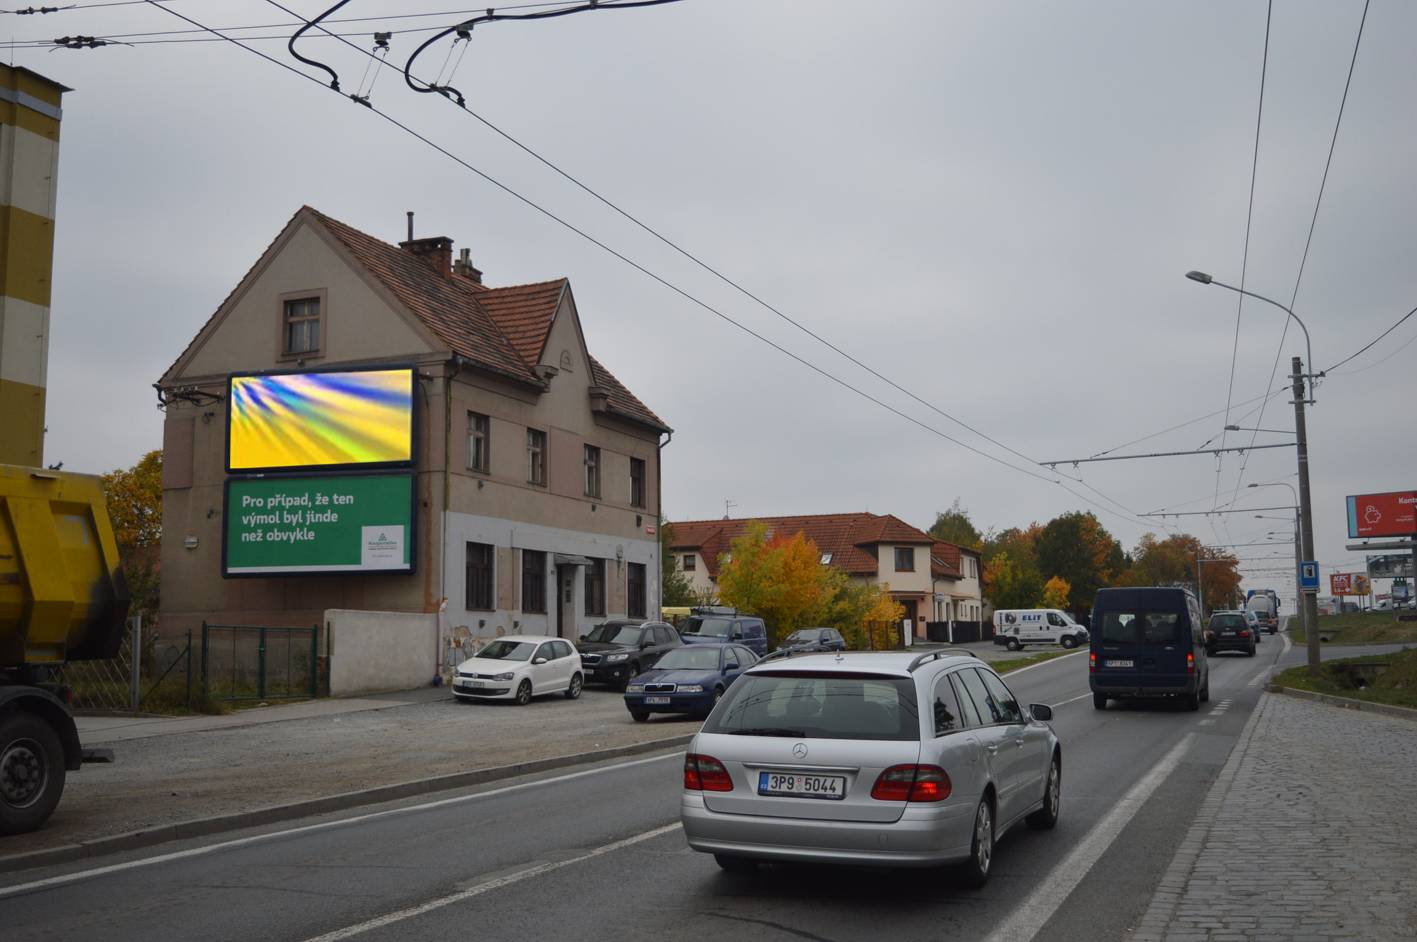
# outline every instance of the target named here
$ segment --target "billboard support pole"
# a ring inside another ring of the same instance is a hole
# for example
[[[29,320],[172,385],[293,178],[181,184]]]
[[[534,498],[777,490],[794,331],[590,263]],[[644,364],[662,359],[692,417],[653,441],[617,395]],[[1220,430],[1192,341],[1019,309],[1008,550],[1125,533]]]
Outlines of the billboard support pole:
[[[1296,446],[1298,468],[1303,560],[1315,560],[1305,409],[1305,386],[1302,360],[1296,356],[1291,359],[1295,417]],[[1300,600],[1304,615],[1303,621],[1307,627],[1307,660],[1310,673],[1316,677],[1322,671],[1317,608],[1317,591],[1304,591]]]

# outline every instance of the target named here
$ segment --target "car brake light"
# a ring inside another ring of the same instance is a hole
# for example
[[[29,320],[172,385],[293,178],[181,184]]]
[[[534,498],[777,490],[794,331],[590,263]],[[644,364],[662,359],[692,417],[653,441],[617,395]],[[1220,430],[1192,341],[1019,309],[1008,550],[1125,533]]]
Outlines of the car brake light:
[[[1097,669],[1097,656],[1095,652],[1090,652],[1089,669],[1091,673],[1095,673]]]
[[[1187,673],[1195,673],[1196,668],[1194,654],[1191,652],[1187,652]]]
[[[885,801],[935,802],[946,800],[951,793],[951,782],[947,773],[939,766],[906,764],[891,767],[881,772],[870,793],[873,799]]]
[[[1240,632],[1240,637],[1247,638],[1251,635],[1248,629],[1242,629]]]
[[[685,790],[726,792],[734,790],[731,777],[722,763],[711,756],[696,754],[686,754],[684,765],[684,786]]]

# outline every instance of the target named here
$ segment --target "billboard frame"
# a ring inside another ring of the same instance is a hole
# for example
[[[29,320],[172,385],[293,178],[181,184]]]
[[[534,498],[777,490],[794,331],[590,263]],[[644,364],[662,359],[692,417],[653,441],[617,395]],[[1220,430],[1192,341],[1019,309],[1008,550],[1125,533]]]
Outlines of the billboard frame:
[[[1357,503],[1360,499],[1417,496],[1417,488],[1397,491],[1368,493],[1355,495],[1348,495],[1345,499],[1346,519],[1349,539],[1371,540],[1375,539],[1398,538],[1417,536],[1417,507],[1414,507],[1414,527],[1410,530],[1363,534],[1358,532],[1358,516]]]
[[[223,579],[292,578],[410,576],[418,573],[418,541],[419,473],[413,469],[384,469],[362,474],[343,473],[326,475],[318,474],[254,474],[229,477],[223,483],[221,542],[221,574]],[[309,480],[316,477],[348,478],[369,477],[404,477],[408,479],[410,496],[408,545],[409,564],[407,569],[372,569],[350,568],[346,569],[286,572],[229,572],[228,557],[230,490],[232,482],[296,480]]]
[[[231,372],[226,376],[226,413],[224,427],[224,470],[226,474],[239,477],[284,476],[307,476],[345,472],[361,473],[388,470],[418,470],[417,452],[421,422],[418,406],[417,386],[419,375],[415,364],[406,361],[392,364],[349,366],[328,366],[324,367]],[[231,433],[233,414],[232,383],[237,378],[307,375],[341,373],[386,372],[404,370],[409,373],[410,390],[408,459],[395,461],[240,468],[232,468]]]

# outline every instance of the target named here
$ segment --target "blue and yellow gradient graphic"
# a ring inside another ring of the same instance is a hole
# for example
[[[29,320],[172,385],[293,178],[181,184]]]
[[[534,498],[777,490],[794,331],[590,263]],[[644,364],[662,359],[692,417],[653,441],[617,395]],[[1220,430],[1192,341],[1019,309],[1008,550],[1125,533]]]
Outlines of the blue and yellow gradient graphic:
[[[399,369],[232,377],[230,386],[229,471],[357,465],[407,463],[412,460],[413,370]]]

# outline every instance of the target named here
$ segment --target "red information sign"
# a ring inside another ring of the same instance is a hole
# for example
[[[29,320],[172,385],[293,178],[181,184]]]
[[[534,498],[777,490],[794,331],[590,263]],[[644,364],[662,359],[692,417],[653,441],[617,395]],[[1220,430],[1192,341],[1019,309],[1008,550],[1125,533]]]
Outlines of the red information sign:
[[[1347,498],[1347,512],[1350,538],[1401,536],[1417,534],[1417,491],[1395,492],[1351,496]]]

